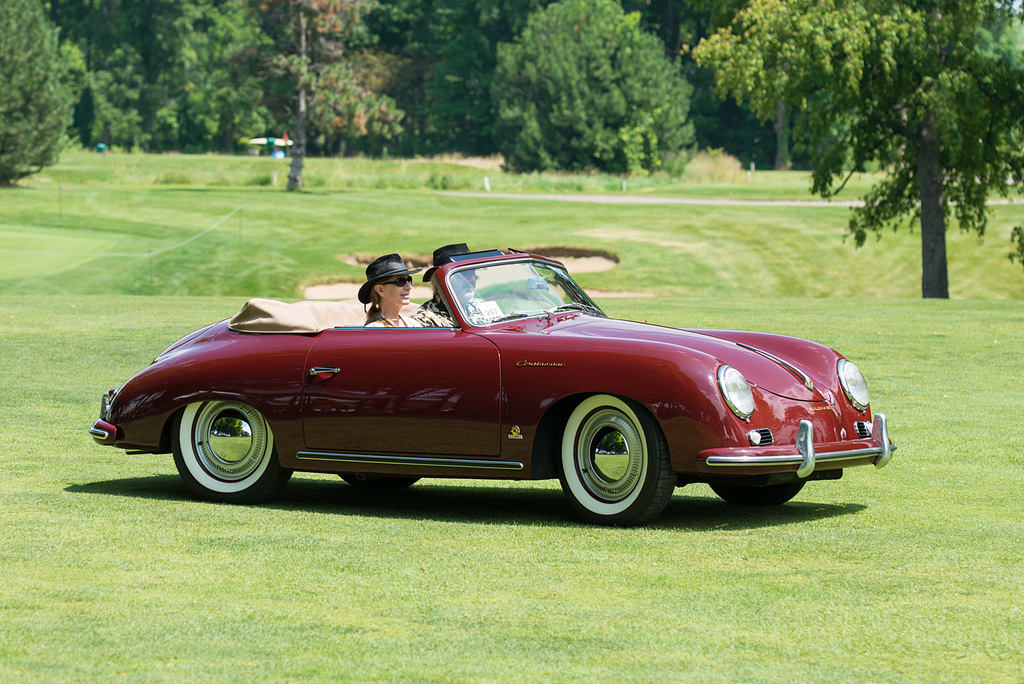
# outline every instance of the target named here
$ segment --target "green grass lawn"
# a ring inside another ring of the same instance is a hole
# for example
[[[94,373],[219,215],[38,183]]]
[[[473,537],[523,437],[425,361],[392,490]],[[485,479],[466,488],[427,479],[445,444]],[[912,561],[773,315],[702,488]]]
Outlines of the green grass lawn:
[[[1009,226],[1023,222],[1021,206],[999,207],[985,244],[951,233],[952,301],[919,300],[916,234],[890,234],[859,252],[840,241],[846,210],[596,205],[449,197],[427,189],[319,188],[295,197],[258,184],[221,187],[193,183],[184,166],[202,165],[210,176],[244,174],[251,159],[77,156],[24,187],[0,195],[0,486],[0,681],[710,681],[1019,682],[1024,675],[1024,569],[1024,446],[1024,312],[1021,268],[1004,257]],[[811,483],[789,504],[764,511],[727,505],[698,484],[680,488],[656,524],[638,530],[578,525],[556,482],[422,481],[404,493],[357,492],[334,476],[296,475],[280,499],[265,506],[220,506],[191,499],[169,456],[133,456],[95,445],[85,431],[98,414],[100,392],[121,383],[177,338],[203,324],[232,315],[249,295],[299,299],[304,284],[329,279],[361,280],[362,270],[338,259],[346,254],[419,253],[462,239],[477,247],[569,245],[614,251],[621,259],[615,270],[579,276],[589,289],[647,292],[654,296],[598,299],[610,315],[673,326],[764,330],[821,340],[855,360],[870,381],[873,409],[886,413],[898,450],[886,469],[852,468],[841,481]],[[85,166],[125,161],[138,166],[107,177]],[[202,233],[241,205],[242,211],[181,248],[144,257]],[[363,161],[367,183],[384,173]]]
[[[657,523],[644,529],[596,529],[576,524],[556,483],[423,482],[400,494],[366,494],[328,476],[298,475],[274,504],[252,508],[194,502],[166,456],[132,456],[94,445],[84,430],[97,416],[99,392],[117,385],[185,331],[234,312],[238,298],[91,296],[0,297],[2,323],[0,497],[4,582],[0,587],[0,681],[134,680],[501,680],[1018,681],[1024,666],[1017,639],[1024,632],[1021,483],[1024,479],[1024,401],[1018,387],[1024,372],[1024,314],[1018,302],[708,298],[686,302],[665,298],[602,301],[611,313],[670,325],[766,329],[818,339],[844,351],[870,378],[874,408],[888,413],[898,452],[886,469],[854,468],[841,481],[812,483],[790,504],[766,511],[725,505],[703,486],[681,488]]]

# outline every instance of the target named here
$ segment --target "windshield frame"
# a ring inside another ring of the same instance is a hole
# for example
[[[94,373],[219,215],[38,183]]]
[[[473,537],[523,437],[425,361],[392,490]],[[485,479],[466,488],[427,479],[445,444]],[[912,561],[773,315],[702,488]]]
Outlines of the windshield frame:
[[[482,260],[469,263],[455,263],[442,267],[441,271],[445,300],[464,328],[487,328],[510,321],[519,321],[540,317],[550,317],[560,306],[571,306],[564,311],[579,314],[588,314],[607,318],[605,313],[572,277],[562,262],[538,255],[524,254]],[[468,300],[457,291],[455,276],[482,269],[493,269],[522,264],[540,267],[553,272],[562,293],[552,291],[552,297],[570,299],[559,304],[551,300],[546,307],[523,311],[505,311],[490,300],[483,300],[485,304],[495,307],[487,312],[494,316],[485,322],[480,322],[480,314],[470,310]],[[577,303],[580,307],[570,307]]]

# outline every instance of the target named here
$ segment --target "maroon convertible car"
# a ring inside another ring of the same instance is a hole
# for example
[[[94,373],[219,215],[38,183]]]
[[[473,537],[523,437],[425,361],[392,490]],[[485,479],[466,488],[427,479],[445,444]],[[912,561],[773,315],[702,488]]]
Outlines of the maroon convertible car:
[[[676,486],[706,482],[721,498],[736,504],[780,505],[795,496],[807,481],[839,479],[845,468],[864,465],[884,466],[893,454],[884,414],[871,414],[867,384],[856,366],[831,349],[806,340],[764,333],[676,329],[607,318],[558,261],[531,254],[496,250],[460,256],[437,271],[438,286],[457,324],[450,328],[366,328],[337,302],[281,304],[269,316],[262,306],[271,300],[251,300],[237,316],[189,334],[162,352],[151,365],[103,397],[101,417],[89,431],[98,443],[132,451],[173,454],[178,472],[194,493],[217,502],[254,503],[274,497],[294,470],[337,474],[356,487],[402,487],[424,478],[560,479],[565,496],[583,519],[599,524],[638,525],[651,521],[665,508]]]

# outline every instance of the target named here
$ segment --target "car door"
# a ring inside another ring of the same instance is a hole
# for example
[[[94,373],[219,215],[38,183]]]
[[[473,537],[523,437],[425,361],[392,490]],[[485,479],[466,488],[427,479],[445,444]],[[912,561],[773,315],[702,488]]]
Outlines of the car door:
[[[304,439],[307,449],[365,454],[427,454],[461,456],[499,456],[500,383],[498,351],[494,345],[482,337],[454,329],[432,328],[338,328],[322,333],[308,356],[302,402]]]

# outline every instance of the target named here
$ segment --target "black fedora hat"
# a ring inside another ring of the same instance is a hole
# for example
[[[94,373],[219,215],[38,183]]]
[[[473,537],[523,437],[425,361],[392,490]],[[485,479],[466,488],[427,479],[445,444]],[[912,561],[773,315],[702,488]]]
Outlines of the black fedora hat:
[[[437,268],[451,261],[454,256],[471,253],[466,243],[458,243],[444,246],[433,251],[433,267],[427,270],[423,277],[423,282],[426,283],[430,281]]]
[[[374,284],[386,278],[401,275],[411,275],[419,272],[423,269],[409,269],[404,262],[399,254],[394,253],[379,257],[369,264],[365,269],[367,280],[360,288],[358,292],[359,301],[367,305],[370,301],[370,290]]]

